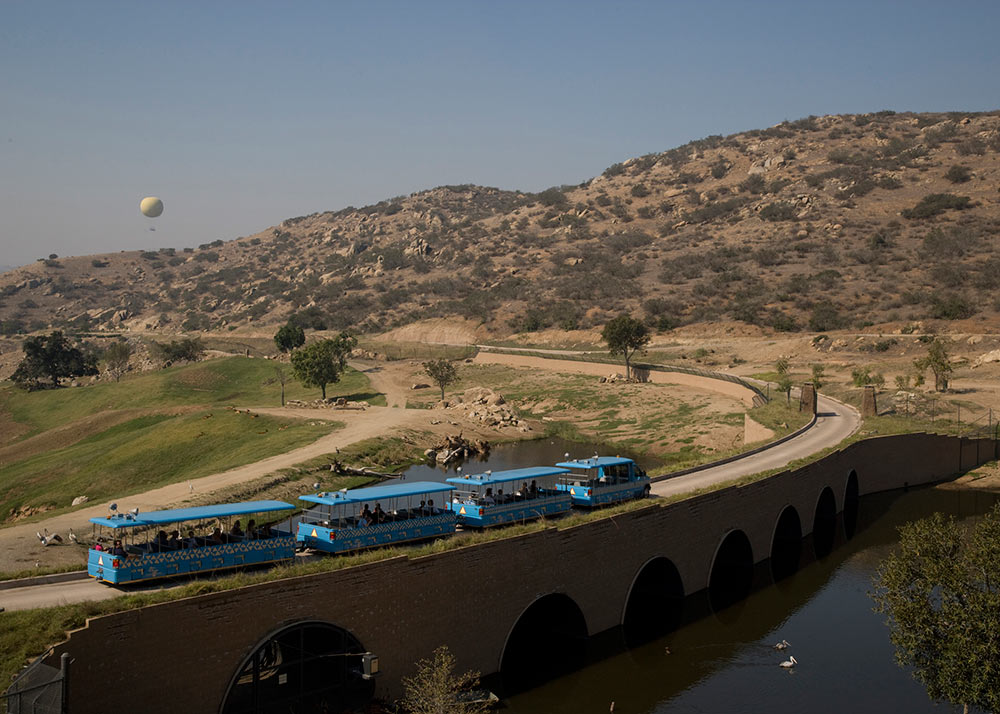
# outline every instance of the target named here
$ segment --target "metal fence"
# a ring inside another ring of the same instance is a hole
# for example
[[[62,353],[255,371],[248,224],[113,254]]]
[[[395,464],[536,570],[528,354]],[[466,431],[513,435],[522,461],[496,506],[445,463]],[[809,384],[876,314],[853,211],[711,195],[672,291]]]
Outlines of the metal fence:
[[[68,654],[62,654],[59,669],[43,663],[51,649],[21,672],[5,693],[0,694],[0,712],[7,714],[66,714],[67,692],[70,658]]]

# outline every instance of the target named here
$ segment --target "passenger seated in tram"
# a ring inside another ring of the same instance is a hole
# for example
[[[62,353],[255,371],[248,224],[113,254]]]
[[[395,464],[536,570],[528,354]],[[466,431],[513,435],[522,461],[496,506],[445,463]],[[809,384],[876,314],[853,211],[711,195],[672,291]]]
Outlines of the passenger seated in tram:
[[[428,515],[436,515],[440,514],[440,510],[435,507],[432,499],[428,499],[427,506]]]
[[[487,488],[484,496],[481,502],[485,505],[495,505],[496,501],[493,496],[492,488]]]
[[[498,488],[496,497],[496,501],[498,504],[502,504],[506,503],[509,499],[504,494],[502,488]]]
[[[378,523],[384,523],[387,518],[385,513],[382,509],[380,503],[376,503],[376,505],[372,515],[375,522]]]
[[[167,535],[164,530],[159,530],[155,539],[150,548],[150,552],[155,552],[157,553],[169,550],[169,545]]]
[[[167,550],[176,550],[181,548],[181,541],[179,537],[179,530],[173,530],[170,534],[170,536],[167,542]]]
[[[230,531],[230,535],[232,540],[239,540],[243,538],[244,534],[240,521],[236,520],[232,527]]]
[[[528,485],[526,481],[522,483],[521,488],[516,492],[515,497],[517,499],[528,499]]]
[[[121,540],[115,539],[112,547],[109,551],[111,555],[122,558],[127,558],[128,554],[126,550],[122,545]]]
[[[264,525],[260,533],[259,537],[264,538],[272,538],[271,525],[270,523]]]
[[[529,498],[536,498],[538,495],[538,488],[536,480],[532,480],[528,490]]]
[[[365,504],[361,513],[358,520],[358,527],[366,527],[370,526],[373,522],[373,515],[368,506],[368,504]]]
[[[254,519],[249,519],[246,530],[246,539],[250,540],[258,537],[257,527]]]
[[[195,536],[194,530],[189,530],[187,538],[184,541],[184,549],[190,549],[197,548],[199,545],[196,537]]]
[[[224,543],[222,532],[220,527],[216,526],[211,534],[208,539],[208,545],[220,545]]]

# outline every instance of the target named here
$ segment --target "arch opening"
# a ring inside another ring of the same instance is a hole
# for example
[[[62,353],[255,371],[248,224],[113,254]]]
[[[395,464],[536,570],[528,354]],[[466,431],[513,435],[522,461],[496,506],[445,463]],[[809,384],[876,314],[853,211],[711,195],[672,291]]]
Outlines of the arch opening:
[[[274,714],[290,712],[349,711],[366,705],[374,693],[374,682],[363,678],[361,671],[361,655],[366,651],[358,639],[346,630],[327,623],[312,621],[292,625],[275,632],[258,645],[237,671],[229,687],[222,710],[223,714]]]
[[[683,614],[684,588],[679,572],[673,562],[664,557],[657,557],[645,564],[636,576],[628,595],[622,623],[625,640],[629,646],[634,646],[663,635],[675,629],[679,625]]]
[[[821,492],[817,504],[814,518],[813,533],[813,540],[816,557],[822,558],[830,554],[834,545],[836,534],[836,503],[832,489],[827,486]]]
[[[709,601],[713,610],[717,612],[723,610],[748,596],[752,589],[754,569],[752,548],[749,539],[742,530],[734,530],[727,535],[719,547],[712,566],[709,584]]]
[[[788,577],[798,571],[801,562],[802,544],[802,531],[801,522],[796,509],[789,505],[782,510],[775,527],[770,554],[770,563],[772,579],[776,582]]]
[[[859,480],[856,470],[852,469],[849,473],[845,489],[843,513],[845,536],[849,539],[853,538],[857,529],[860,504],[859,489]]]
[[[584,616],[577,604],[565,594],[555,593],[540,597],[522,613],[508,636],[501,658],[500,669],[504,691],[510,693],[530,688],[579,668],[584,664],[588,632]]]

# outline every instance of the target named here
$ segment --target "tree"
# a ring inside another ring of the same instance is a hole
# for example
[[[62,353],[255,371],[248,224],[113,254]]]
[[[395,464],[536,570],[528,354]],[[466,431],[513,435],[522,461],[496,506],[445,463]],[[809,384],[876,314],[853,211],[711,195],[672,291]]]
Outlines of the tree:
[[[424,371],[441,389],[441,399],[444,400],[446,387],[457,380],[457,370],[451,362],[443,358],[423,363]]]
[[[283,365],[277,364],[274,367],[274,377],[269,378],[264,380],[263,385],[269,385],[275,383],[280,384],[281,392],[281,406],[285,407],[285,387],[289,380],[288,375]]]
[[[18,386],[30,390],[41,388],[40,380],[47,376],[55,387],[59,386],[60,379],[97,374],[96,360],[93,354],[86,354],[78,347],[71,344],[61,331],[54,331],[48,337],[40,336],[26,339],[23,346],[24,357],[11,377]]]
[[[871,595],[876,604],[876,611],[886,615],[899,666],[913,668],[914,677],[922,682],[931,698],[964,706],[966,713],[971,705],[992,712],[1000,712],[1000,677],[996,674],[1000,644],[1000,506],[996,506],[971,530],[960,527],[953,518],[938,514],[900,527],[900,548],[881,564],[875,577],[875,590]]]
[[[823,380],[825,376],[825,367],[821,364],[814,364],[811,366],[812,374],[812,381],[814,386],[817,391],[821,389],[824,384]]]
[[[935,338],[928,348],[928,352],[925,357],[914,360],[914,367],[921,376],[927,369],[931,370],[935,378],[935,391],[947,391],[949,384],[949,379],[954,368],[950,360],[945,344],[939,338]]]
[[[651,341],[648,329],[642,322],[627,315],[621,315],[607,322],[602,332],[602,339],[608,345],[610,354],[615,355],[619,354],[623,355],[626,367],[626,377],[631,378],[631,356],[637,351],[645,347]]]
[[[778,376],[776,382],[778,391],[786,394],[786,404],[790,405],[790,393],[793,387],[793,383],[789,372],[790,368],[790,364],[787,358],[782,357],[777,360],[775,367]]]
[[[421,660],[416,663],[417,671],[413,677],[403,677],[404,695],[401,702],[403,710],[411,714],[483,714],[489,710],[489,703],[462,700],[461,694],[479,685],[479,673],[471,671],[461,674],[455,674],[456,660],[447,647],[443,645],[435,650],[431,658]]]
[[[151,342],[150,350],[154,357],[164,362],[195,361],[200,359],[204,352],[204,345],[199,338],[184,338],[180,340],[172,340],[168,343]]]
[[[303,385],[320,387],[323,399],[326,400],[326,385],[337,382],[346,365],[347,356],[356,344],[355,338],[342,332],[338,337],[320,340],[293,352],[291,356],[292,369],[295,376]]]
[[[133,353],[133,347],[126,342],[120,341],[111,344],[105,351],[103,356],[107,372],[115,379],[116,383],[120,381],[120,379],[128,370],[131,357]]]
[[[305,334],[303,328],[299,325],[288,322],[278,330],[274,337],[274,341],[278,349],[283,353],[289,352],[303,345],[305,341]]]

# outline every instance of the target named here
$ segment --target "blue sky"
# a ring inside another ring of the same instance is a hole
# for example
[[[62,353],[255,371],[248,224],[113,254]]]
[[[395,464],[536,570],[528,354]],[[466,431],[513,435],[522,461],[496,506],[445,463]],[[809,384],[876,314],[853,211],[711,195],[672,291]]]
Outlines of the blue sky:
[[[813,114],[894,111],[990,110],[1000,108],[1000,3],[994,2],[468,2],[132,2],[5,0],[0,5],[0,265],[18,265],[43,256],[188,246],[250,234],[293,216],[367,203],[447,183],[471,183],[532,191],[592,178],[612,163],[712,134],[743,131]],[[137,211],[144,195],[158,195],[167,207],[155,224]]]

